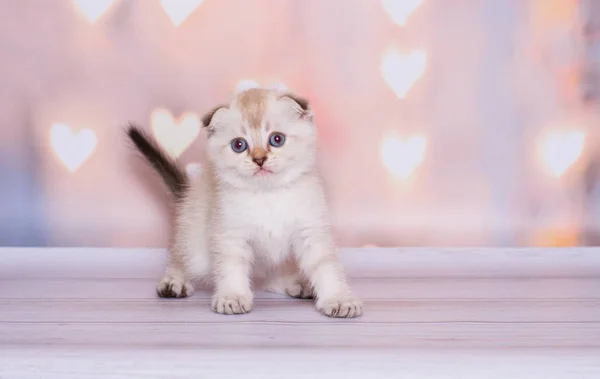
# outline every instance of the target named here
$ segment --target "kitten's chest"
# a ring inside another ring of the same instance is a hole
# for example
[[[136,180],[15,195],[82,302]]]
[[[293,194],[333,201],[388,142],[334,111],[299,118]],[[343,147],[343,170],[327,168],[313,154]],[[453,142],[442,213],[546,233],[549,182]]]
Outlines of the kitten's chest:
[[[270,255],[279,255],[286,254],[289,250],[290,242],[302,220],[306,217],[306,205],[303,206],[302,201],[294,192],[283,193],[277,192],[249,196],[238,204],[240,211],[240,227],[247,235],[250,243],[258,253],[266,253]]]
[[[249,203],[246,223],[251,233],[251,238],[264,244],[269,241],[281,241],[281,243],[288,239],[295,228],[297,224],[298,216],[296,204],[291,196],[278,194],[280,196],[270,194],[259,196]]]

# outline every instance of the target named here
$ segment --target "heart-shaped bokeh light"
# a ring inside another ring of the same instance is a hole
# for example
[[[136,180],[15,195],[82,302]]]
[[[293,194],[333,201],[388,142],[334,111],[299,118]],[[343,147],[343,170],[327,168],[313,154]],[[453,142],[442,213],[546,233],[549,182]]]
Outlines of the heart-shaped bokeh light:
[[[198,135],[200,130],[200,121],[199,117],[196,113],[190,112],[184,113],[176,120],[168,110],[160,108],[153,111],[151,115],[151,125],[155,136],[160,145],[163,147],[172,158],[178,158],[190,145],[194,141]]]
[[[203,1],[204,0],[160,0],[161,5],[175,27],[179,26],[190,16]]]
[[[537,146],[539,157],[547,173],[555,177],[560,177],[579,159],[583,152],[585,143],[585,132],[578,130],[572,130],[568,131],[550,131],[543,134],[539,137]]]
[[[80,129],[78,133],[74,133],[68,125],[60,123],[52,124],[50,132],[51,146],[59,160],[66,166],[69,171],[74,172],[89,158],[94,151],[97,143],[97,139],[95,134],[92,130],[85,128]]]
[[[380,68],[381,75],[387,84],[394,92],[399,99],[404,99],[408,92],[424,73],[427,65],[427,54],[422,50],[416,50],[407,54],[403,54],[393,48],[387,51],[383,56]]]
[[[425,136],[421,134],[416,134],[405,137],[401,137],[393,133],[383,139],[381,146],[381,158],[384,166],[390,174],[399,179],[404,180],[409,178],[424,159],[426,151],[427,140]]]
[[[84,16],[91,24],[95,23],[117,0],[73,0],[73,3],[78,12]]]
[[[382,0],[382,5],[384,10],[397,25],[404,27],[409,17],[423,2],[423,0]]]

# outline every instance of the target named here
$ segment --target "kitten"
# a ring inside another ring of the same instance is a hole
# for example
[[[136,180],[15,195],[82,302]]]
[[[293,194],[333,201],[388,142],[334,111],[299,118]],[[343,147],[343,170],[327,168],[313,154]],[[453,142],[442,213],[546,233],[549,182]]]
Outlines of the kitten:
[[[165,275],[156,287],[160,297],[187,297],[193,292],[192,282],[200,278],[210,278],[214,285],[212,308],[216,313],[237,314],[249,312],[253,306],[252,277],[263,278],[265,290],[300,298],[316,298],[316,308],[329,317],[356,317],[362,315],[362,303],[353,293],[347,283],[344,269],[339,261],[329,219],[323,184],[316,167],[316,130],[307,101],[275,90],[252,88],[235,95],[229,104],[217,107],[202,118],[207,134],[206,160],[201,172],[193,181],[139,129],[131,125],[127,132],[139,150],[162,177],[176,199],[176,215]]]

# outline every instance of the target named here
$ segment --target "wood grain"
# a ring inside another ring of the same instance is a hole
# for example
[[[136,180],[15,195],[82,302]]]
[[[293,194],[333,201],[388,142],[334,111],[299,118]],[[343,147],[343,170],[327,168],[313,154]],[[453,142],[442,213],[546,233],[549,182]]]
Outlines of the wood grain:
[[[365,316],[352,320],[335,320],[319,315],[311,301],[301,301],[258,291],[254,310],[247,315],[223,316],[209,311],[209,292],[200,289],[189,299],[169,300],[155,298],[154,287],[164,259],[164,251],[136,249],[0,249],[0,378],[76,378],[172,378],[187,377],[228,378],[242,374],[251,378],[312,377],[451,378],[600,378],[600,249],[480,249],[422,249],[422,262],[412,249],[345,250],[341,253],[355,289],[365,302]]]

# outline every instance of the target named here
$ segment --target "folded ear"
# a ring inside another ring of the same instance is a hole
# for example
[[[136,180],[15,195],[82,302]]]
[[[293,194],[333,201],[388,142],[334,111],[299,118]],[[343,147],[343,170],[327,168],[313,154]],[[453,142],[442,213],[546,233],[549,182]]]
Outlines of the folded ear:
[[[214,117],[217,112],[222,109],[226,109],[228,107],[225,105],[220,105],[213,108],[209,111],[202,117],[202,121],[203,125],[211,134],[214,130],[214,125],[211,125]]]
[[[292,101],[295,105],[296,110],[302,119],[306,119],[312,121],[313,114],[310,108],[308,100],[291,93],[285,93],[279,97],[282,99],[287,99]]]
[[[217,111],[228,106],[224,105],[218,105],[206,113],[202,118],[202,122],[204,127],[208,127],[211,123],[213,118]]]

